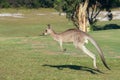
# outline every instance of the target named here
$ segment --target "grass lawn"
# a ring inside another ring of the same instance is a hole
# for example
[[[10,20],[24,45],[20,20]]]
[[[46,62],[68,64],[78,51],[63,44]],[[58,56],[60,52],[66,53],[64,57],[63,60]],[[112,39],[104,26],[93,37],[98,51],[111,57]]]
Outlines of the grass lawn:
[[[99,68],[103,73],[99,72],[95,70],[94,69],[92,65],[92,60],[80,50],[75,49],[73,45],[68,43],[64,44],[64,47],[68,49],[65,53],[60,51],[58,43],[54,41],[53,40],[50,36],[39,36],[43,31],[46,27],[46,24],[51,24],[55,30],[56,31],[60,32],[73,27],[72,23],[68,21],[65,17],[66,16],[60,16],[56,14],[52,14],[56,12],[56,11],[52,9],[25,10],[23,9],[18,10],[12,9],[2,9],[0,13],[4,12],[5,13],[23,13],[24,18],[6,17],[0,17],[0,80],[119,80],[120,78],[119,73],[120,75],[120,34],[119,36],[120,31],[119,29],[113,30],[109,30],[99,31],[89,32],[95,39],[98,42],[102,49],[104,53],[107,62],[111,69],[112,70],[107,70],[103,65],[99,57],[97,52],[94,47],[90,44],[87,44],[87,47],[96,54],[97,58],[97,64]],[[100,22],[96,25],[104,25],[113,23],[114,24],[120,25],[120,20],[115,20],[117,21],[104,22]],[[38,14],[46,14],[44,15],[36,15]]]

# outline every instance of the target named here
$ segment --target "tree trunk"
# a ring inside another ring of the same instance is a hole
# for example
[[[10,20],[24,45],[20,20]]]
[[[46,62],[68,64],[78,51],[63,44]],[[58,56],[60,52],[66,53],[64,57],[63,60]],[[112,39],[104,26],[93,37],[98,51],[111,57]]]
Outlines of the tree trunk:
[[[77,13],[78,23],[79,29],[85,32],[87,32],[87,23],[88,19],[87,21],[86,11],[88,6],[88,0],[86,0],[84,4],[82,3],[80,4],[78,10],[76,11]]]

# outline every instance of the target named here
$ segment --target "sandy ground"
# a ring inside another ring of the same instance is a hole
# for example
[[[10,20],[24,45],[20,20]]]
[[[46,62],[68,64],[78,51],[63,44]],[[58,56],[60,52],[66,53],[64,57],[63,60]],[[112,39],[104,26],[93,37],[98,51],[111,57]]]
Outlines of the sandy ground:
[[[100,12],[100,13],[97,18],[98,20],[103,21],[108,21],[107,17],[104,16],[108,13],[106,12]],[[119,20],[120,18],[120,11],[112,11],[113,16],[113,20]]]
[[[11,17],[20,18],[24,18],[23,15],[24,14],[18,13],[2,13],[1,12],[0,17]]]
[[[0,13],[0,17],[8,17],[21,18],[25,18],[25,15],[21,13]],[[98,20],[101,21],[107,21],[108,20],[107,17],[104,16],[108,13],[104,11],[102,12],[100,12],[100,13],[97,17]],[[120,11],[112,11],[113,16],[113,20],[119,20],[120,18]],[[44,13],[41,13],[37,14],[34,15],[43,16],[49,15]],[[59,13],[57,12],[52,12],[49,14],[54,15],[59,15]],[[63,16],[67,15],[65,13],[61,13],[62,17]]]

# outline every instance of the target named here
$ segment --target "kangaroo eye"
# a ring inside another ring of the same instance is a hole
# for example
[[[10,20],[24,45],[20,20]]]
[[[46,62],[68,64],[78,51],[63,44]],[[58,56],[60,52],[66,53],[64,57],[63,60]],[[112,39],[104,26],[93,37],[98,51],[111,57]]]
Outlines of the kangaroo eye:
[[[47,32],[47,30],[44,31]]]

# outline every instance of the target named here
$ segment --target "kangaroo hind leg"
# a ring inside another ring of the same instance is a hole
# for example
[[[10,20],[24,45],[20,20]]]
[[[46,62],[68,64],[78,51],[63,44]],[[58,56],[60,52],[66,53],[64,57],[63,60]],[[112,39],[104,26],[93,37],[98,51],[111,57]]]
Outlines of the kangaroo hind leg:
[[[84,53],[85,53],[93,59],[93,65],[95,69],[98,69],[96,65],[96,56],[90,51],[84,46],[86,45],[82,45],[78,47],[81,48]]]

